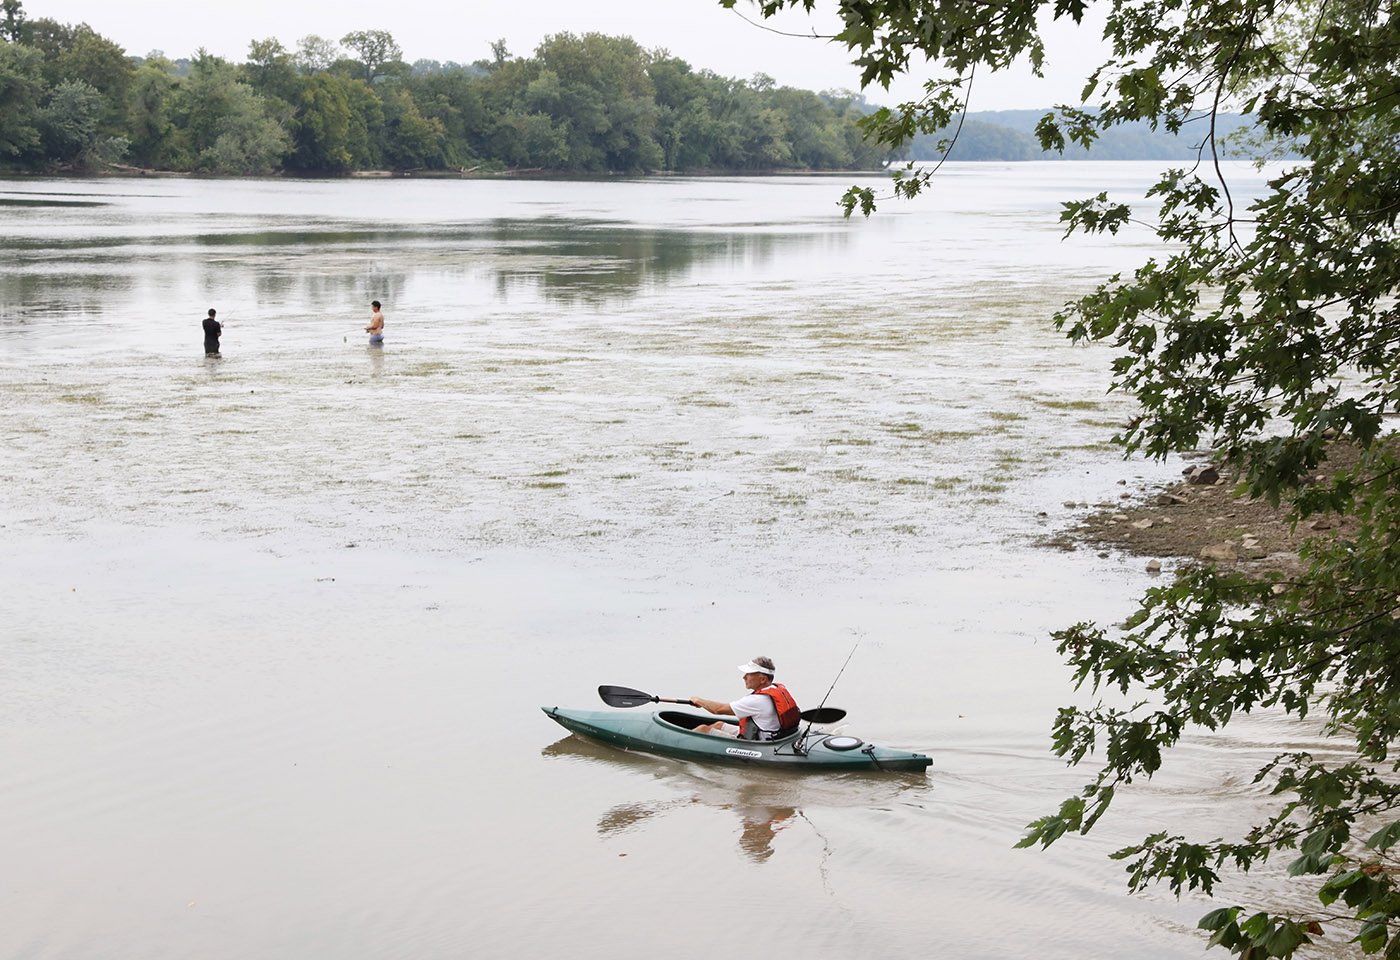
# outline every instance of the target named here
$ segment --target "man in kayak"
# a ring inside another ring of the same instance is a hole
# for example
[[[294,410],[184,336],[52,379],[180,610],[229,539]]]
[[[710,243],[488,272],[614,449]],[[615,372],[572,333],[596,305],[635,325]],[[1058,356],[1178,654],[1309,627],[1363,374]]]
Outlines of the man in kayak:
[[[744,739],[759,740],[776,739],[794,730],[800,723],[800,711],[794,699],[783,685],[774,682],[775,666],[771,658],[760,656],[738,667],[749,693],[734,702],[713,701],[698,697],[690,698],[694,705],[715,715],[738,717],[737,733],[733,724],[722,722],[707,724],[694,728],[695,732],[734,736]]]

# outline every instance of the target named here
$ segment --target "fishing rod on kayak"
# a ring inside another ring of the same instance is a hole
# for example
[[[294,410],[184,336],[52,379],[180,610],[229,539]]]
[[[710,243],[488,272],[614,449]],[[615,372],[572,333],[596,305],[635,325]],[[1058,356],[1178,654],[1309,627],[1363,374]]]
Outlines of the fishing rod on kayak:
[[[819,708],[824,707],[827,699],[849,663],[859,645],[860,640],[858,639],[851,650],[820,704]]]
[[[794,749],[805,753],[805,744],[814,722],[808,718],[807,713],[811,713],[820,715],[826,712],[825,704],[830,695],[853,656],[860,643],[859,638],[852,648],[818,707],[811,711],[804,711],[801,716],[809,721],[805,731],[797,739],[794,743]],[[823,719],[815,722],[831,723],[837,721]],[[843,718],[846,711],[838,711]]]

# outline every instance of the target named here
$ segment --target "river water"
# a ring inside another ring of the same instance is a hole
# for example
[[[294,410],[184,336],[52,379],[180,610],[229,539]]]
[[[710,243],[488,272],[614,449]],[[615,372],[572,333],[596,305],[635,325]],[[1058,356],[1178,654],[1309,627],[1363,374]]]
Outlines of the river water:
[[[1239,774],[1280,742],[1316,744],[1306,731],[1260,719],[1185,744],[1174,767],[1128,794],[1093,834],[1040,853],[1011,849],[1024,826],[1090,779],[1048,754],[1053,712],[1076,697],[1047,633],[1079,620],[1118,621],[1150,581],[1140,559],[1042,549],[1035,541],[1083,508],[1169,479],[1180,464],[1123,463],[1105,441],[1132,405],[1107,391],[1109,352],[1066,344],[1046,320],[1065,299],[1148,255],[1147,236],[1060,240],[1057,202],[1106,190],[1132,197],[1154,172],[1140,163],[945,166],[932,197],[846,222],[835,204],[848,178],[802,177],[586,181],[0,181],[0,382],[6,409],[0,476],[0,957],[280,958],[709,956],[769,936],[800,956],[989,958],[1198,957],[1204,900],[1125,895],[1121,867],[1105,855],[1163,823],[1207,837],[1245,825],[1261,799]],[[842,731],[935,757],[928,775],[791,777],[626,754],[565,735],[540,706],[595,707],[598,683],[717,698],[743,693],[734,665],[766,653],[805,707],[820,702],[853,646],[855,653],[827,703],[850,711]],[[199,322],[211,306],[225,322],[222,359],[204,357]],[[370,299],[384,302],[386,343],[365,344]],[[1287,903],[1284,880],[1248,879]],[[1261,181],[1240,167],[1235,189]]]

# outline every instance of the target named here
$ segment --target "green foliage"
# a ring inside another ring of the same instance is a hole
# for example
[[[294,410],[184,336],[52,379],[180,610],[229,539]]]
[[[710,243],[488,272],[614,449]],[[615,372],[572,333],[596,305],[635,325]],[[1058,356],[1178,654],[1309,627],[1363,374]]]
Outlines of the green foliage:
[[[384,98],[384,161],[390,168],[398,170],[441,169],[445,164],[445,129],[440,120],[423,116],[407,89],[399,89]]]
[[[200,50],[192,63],[189,75],[176,89],[171,99],[170,115],[178,133],[178,162],[190,169],[217,174],[248,175],[267,174],[277,168],[291,147],[291,141],[282,124],[268,113],[268,102],[239,79],[239,72],[232,64]]]
[[[380,30],[362,30],[352,32],[342,37],[340,43],[357,53],[364,72],[363,80],[372,84],[386,64],[402,60],[402,51],[389,32]]]
[[[0,43],[0,159],[27,165],[36,164],[40,159],[39,101],[45,89],[41,70],[42,56],[39,51],[13,43]]]
[[[46,87],[52,89],[65,82],[82,82],[98,93],[101,110],[98,120],[105,134],[122,133],[127,91],[135,69],[121,47],[97,34],[85,24],[70,26],[44,18],[24,22],[20,29],[24,44],[42,53],[41,69]]]
[[[436,120],[442,129],[444,162],[449,166],[461,168],[470,165],[483,154],[490,118],[483,100],[476,72],[463,69],[444,69],[416,75],[404,83],[423,118]]]
[[[292,54],[274,37],[265,40],[250,42],[248,59],[243,66],[244,79],[259,95],[289,103],[298,98],[298,71]]]
[[[289,160],[290,166],[303,171],[339,174],[351,168],[352,112],[346,91],[348,84],[337,77],[322,74],[306,78],[299,94],[293,126],[293,151]]]
[[[1296,576],[1265,581],[1204,566],[1185,568],[1170,585],[1149,590],[1126,625],[1113,631],[1082,623],[1054,635],[1080,686],[1106,700],[1060,711],[1053,728],[1053,750],[1072,764],[1094,762],[1098,775],[1054,813],[1030,824],[1021,846],[1044,846],[1094,827],[1120,790],[1159,771],[1188,731],[1220,729],[1242,713],[1265,710],[1298,718],[1319,717],[1338,745],[1324,757],[1283,752],[1255,773],[1275,805],[1241,837],[1200,839],[1162,828],[1117,853],[1133,890],[1152,884],[1211,894],[1224,870],[1246,870],[1290,850],[1289,874],[1316,887],[1319,909],[1287,915],[1234,903],[1202,918],[1212,944],[1248,958],[1288,957],[1323,934],[1352,939],[1362,951],[1400,958],[1400,903],[1393,850],[1400,833],[1400,476],[1400,442],[1391,426],[1400,401],[1400,318],[1395,299],[1400,276],[1400,13],[1392,3],[1352,0],[1247,3],[1242,0],[1108,0],[1105,31],[1111,58],[1088,76],[1081,105],[1062,106],[1041,119],[1035,133],[1045,149],[1078,149],[1123,126],[1196,137],[1200,161],[1166,173],[1149,192],[1162,249],[1131,273],[1112,277],[1058,314],[1056,324],[1073,340],[1114,346],[1113,387],[1136,396],[1142,413],[1117,437],[1127,451],[1159,458],[1208,443],[1241,478],[1243,493],[1282,505],[1298,523],[1320,513],[1347,517],[1346,535],[1307,541]],[[956,125],[977,67],[999,67],[1022,53],[1039,63],[1038,21],[1083,15],[1082,3],[1019,0],[997,5],[889,0],[833,0],[844,25],[841,35],[870,82],[885,83],[927,56],[950,80],[929,85],[927,100],[870,116],[867,130],[892,144]],[[1275,171],[1262,198],[1242,209],[1217,161],[1227,149],[1220,109],[1232,103],[1252,113],[1265,140],[1289,145],[1304,161]],[[1064,204],[1062,219],[1068,231],[1115,234],[1135,223],[1132,205],[1102,195]],[[895,195],[912,196],[937,185],[928,168],[896,172]],[[875,210],[874,191],[854,188],[842,199],[847,212]],[[816,0],[761,0],[763,11],[816,6]]]
[[[350,110],[350,130],[349,145],[352,169],[378,169],[383,163],[381,146],[385,119],[384,105],[377,93],[364,81],[356,79],[343,81],[343,88]]]
[[[293,63],[302,74],[311,75],[328,70],[339,58],[339,49],[336,44],[316,34],[311,34],[299,39],[297,49],[293,56]]]
[[[22,28],[25,18],[21,0],[0,0],[0,39],[13,43],[20,42],[22,35]]]
[[[563,132],[567,145],[565,168],[590,172],[654,170],[660,166],[664,156],[654,137],[656,118],[654,92],[644,52],[633,40],[591,33],[578,37],[566,33],[545,38],[536,52],[540,73],[524,91],[524,105],[532,112],[547,114]]]
[[[562,34],[546,38],[531,58],[512,58],[502,41],[491,45],[492,59],[469,66],[420,61],[410,68],[389,32],[366,30],[346,34],[339,45],[312,33],[290,51],[276,37],[252,41],[244,64],[234,64],[200,51],[190,60],[134,59],[86,26],[16,18],[22,40],[0,62],[0,163],[27,168],[96,166],[126,154],[141,166],[218,174],[271,173],[281,169],[338,176],[357,170],[537,169],[605,174],[676,170],[824,169],[879,166],[886,152],[861,137],[857,122],[869,109],[854,95],[831,97],[779,86],[761,75],[748,82],[722,78],[622,37]],[[58,85],[69,82],[85,85],[66,88],[45,122],[41,115]],[[90,92],[97,91],[101,107],[93,133]]]
[[[170,166],[169,153],[175,129],[170,116],[170,102],[178,81],[169,71],[169,62],[147,60],[138,68],[133,78],[128,95],[126,130],[130,139],[129,156],[133,163],[148,167]]]
[[[127,141],[123,138],[102,136],[100,125],[105,109],[103,98],[97,90],[81,80],[61,81],[54,89],[45,105],[38,113],[43,145],[49,158],[60,163],[84,166],[100,166],[120,159],[126,153]]]

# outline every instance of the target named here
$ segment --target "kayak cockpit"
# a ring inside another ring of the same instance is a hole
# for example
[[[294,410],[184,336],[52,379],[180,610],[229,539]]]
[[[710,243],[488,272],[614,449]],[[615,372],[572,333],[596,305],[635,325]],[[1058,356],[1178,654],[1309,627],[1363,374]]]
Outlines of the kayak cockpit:
[[[731,725],[737,725],[737,718],[694,714],[676,710],[660,710],[653,715],[657,722],[694,732],[697,727],[718,721]],[[799,735],[800,729],[795,729],[785,735],[773,740],[755,741],[773,745],[784,744],[790,742]],[[701,733],[702,736],[714,736],[735,739],[724,734]]]
[[[699,726],[719,721],[732,723],[734,721],[721,717],[691,714],[676,710],[660,710],[653,715],[658,721],[687,730],[693,731]]]

